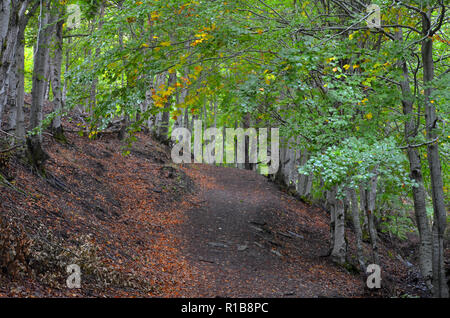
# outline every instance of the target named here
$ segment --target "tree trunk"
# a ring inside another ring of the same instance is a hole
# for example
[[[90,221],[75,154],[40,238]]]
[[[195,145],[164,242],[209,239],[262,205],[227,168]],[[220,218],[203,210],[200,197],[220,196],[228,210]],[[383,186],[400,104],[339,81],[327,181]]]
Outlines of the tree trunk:
[[[434,78],[433,45],[433,41],[429,33],[431,29],[431,12],[429,12],[426,17],[422,17],[422,28],[423,32],[427,37],[422,43],[421,51],[422,55],[425,105],[426,138],[430,141],[427,145],[427,150],[430,173],[432,197],[434,212],[433,237],[434,240],[433,245],[433,293],[435,297],[444,297],[448,299],[449,295],[444,266],[444,258],[443,239],[446,227],[446,210],[439,150],[439,146],[437,140],[437,121],[436,108],[430,100],[432,92],[432,82]]]
[[[334,241],[333,248],[331,254],[331,258],[335,263],[340,264],[345,264],[346,258],[346,253],[345,228],[345,222],[344,203],[342,199],[335,198],[335,202],[334,215]]]
[[[2,126],[3,112],[6,105],[7,99],[9,80],[8,76],[9,66],[12,62],[13,51],[14,45],[14,41],[15,37],[11,33],[11,29],[13,26],[15,20],[11,17],[15,15],[11,13],[11,0],[5,0],[0,3],[0,129]]]
[[[370,179],[369,184],[369,189],[366,189],[366,211],[368,219],[369,236],[371,241],[373,256],[373,262],[378,265],[380,265],[380,262],[378,253],[377,234],[377,230],[375,224],[375,205],[376,201],[377,185],[378,175],[377,168],[374,168],[372,172],[373,172],[374,176]]]
[[[366,267],[364,259],[363,249],[362,242],[362,233],[360,219],[359,215],[360,213],[358,205],[358,201],[356,191],[355,189],[348,189],[348,193],[351,205],[352,217],[353,224],[355,233],[357,252],[357,256],[360,268],[362,272],[366,273]]]
[[[326,256],[332,255],[331,254],[333,250],[335,238],[335,208],[336,194],[333,188],[333,190],[326,191],[325,209],[330,212],[330,238],[329,251]]]
[[[16,123],[15,132],[17,137],[21,139],[25,137],[25,133],[24,112],[24,98],[25,94],[24,77],[25,68],[24,61],[24,33],[25,25],[23,29],[20,33],[19,31],[18,40],[18,47],[16,55],[17,75],[17,85],[16,108]]]
[[[15,90],[17,86],[17,80],[16,75],[17,71],[16,56],[18,46],[19,30],[25,27],[27,21],[27,10],[30,0],[20,1],[3,0],[0,6],[0,129],[2,126],[3,112],[11,96],[10,91],[12,85],[13,90]],[[15,104],[15,96],[12,96],[14,111],[16,113]],[[11,94],[16,95],[15,91]],[[15,117],[15,113],[11,116]]]
[[[98,82],[98,77],[94,75],[95,76],[91,84],[90,94],[88,107],[89,107],[88,111],[91,116],[92,116],[96,106],[96,94]],[[104,5],[103,2],[100,2],[100,10],[98,20],[99,18],[99,28],[100,30],[103,26]],[[98,44],[95,51],[94,60],[95,63],[96,59],[100,56],[100,47]]]
[[[63,107],[63,100],[61,82],[61,72],[63,49],[63,29],[64,19],[60,18],[64,16],[64,12],[58,12],[56,17],[57,21],[56,25],[54,27],[55,32],[54,37],[53,53],[51,57],[52,64],[51,69],[50,77],[52,86],[53,97],[53,101],[55,109],[57,113],[55,117],[52,122],[52,132],[55,139],[59,140],[64,141],[65,139],[61,122],[61,118]]]
[[[36,46],[36,53],[34,59],[34,66],[32,78],[32,99],[30,119],[30,131],[40,126],[42,119],[42,110],[44,102],[45,90],[47,81],[44,76],[47,68],[49,39],[50,35],[48,31],[52,22],[50,18],[49,9],[46,4],[40,23],[40,29],[38,35],[38,42]],[[43,164],[48,156],[42,148],[42,136],[40,132],[38,132],[27,138],[27,143],[30,160],[32,164],[39,172],[43,172]]]
[[[410,178],[418,185],[412,188],[415,215],[420,238],[419,253],[419,262],[421,273],[428,288],[432,288],[432,236],[431,229],[427,215],[426,208],[426,192],[424,188],[421,161],[419,151],[413,147],[409,147],[407,151],[410,167]],[[417,134],[417,127],[413,113],[413,97],[411,93],[407,64],[405,60],[402,60],[399,65],[403,73],[403,78],[400,83],[402,94],[403,113],[406,117],[404,128],[405,141],[409,145]],[[400,30],[396,35],[399,41],[402,41],[402,34]]]
[[[161,141],[167,143],[170,139],[168,135],[169,131],[170,114],[171,102],[171,96],[169,96],[167,102],[165,106],[165,109],[162,114],[159,131],[159,137]],[[172,87],[176,84],[177,78],[176,72],[174,72],[168,75],[168,87]]]

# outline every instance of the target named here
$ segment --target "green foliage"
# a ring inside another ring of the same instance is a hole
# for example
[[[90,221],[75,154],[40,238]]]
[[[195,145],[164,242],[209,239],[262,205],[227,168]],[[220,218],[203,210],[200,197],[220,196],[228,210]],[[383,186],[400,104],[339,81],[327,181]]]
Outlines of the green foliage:
[[[403,237],[410,227],[405,211],[411,209],[411,187],[416,186],[409,178],[409,166],[404,149],[405,144],[423,145],[427,140],[425,135],[423,66],[420,62],[420,47],[422,34],[415,32],[422,22],[419,12],[437,1],[412,1],[419,11],[411,9],[401,3],[382,0],[372,1],[381,7],[383,31],[366,28],[364,7],[344,8],[332,3],[323,8],[323,3],[311,1],[193,1],[189,0],[100,2],[102,1],[77,1],[82,10],[82,25],[76,30],[65,29],[65,50],[70,53],[64,61],[65,79],[67,86],[67,106],[83,109],[91,115],[86,128],[91,130],[90,138],[107,127],[111,121],[126,116],[130,119],[128,143],[133,141],[133,136],[148,119],[162,112],[170,112],[173,121],[184,113],[194,116],[203,116],[204,126],[232,127],[242,124],[244,116],[249,116],[253,127],[279,127],[283,140],[295,140],[298,149],[307,149],[311,154],[310,161],[298,171],[316,176],[314,192],[338,185],[340,191],[350,187],[355,188],[371,179],[375,167],[379,176],[377,206],[384,211],[396,210],[401,212],[387,215],[383,228]],[[432,83],[432,100],[439,115],[439,148],[441,152],[444,184],[449,184],[448,161],[450,135],[448,124],[450,94],[448,87],[450,75],[447,71],[448,41],[442,35],[448,33],[448,23],[443,23],[442,32],[433,36],[436,79]],[[413,114],[403,115],[402,101],[403,95],[398,83],[403,80],[402,59],[407,62],[411,91],[406,94],[413,103]],[[30,91],[31,47],[36,38],[38,21],[34,17],[27,32],[26,87]],[[429,190],[430,186],[425,147],[418,147],[422,160],[425,187]],[[404,124],[412,120],[417,124],[417,135],[404,137]],[[176,74],[176,83],[168,86],[168,74]],[[178,101],[182,91],[187,93],[185,101]],[[433,7],[433,19],[440,12]],[[102,5],[106,5],[102,18],[100,14]],[[404,34],[400,42],[398,35],[400,31]],[[162,76],[162,85],[155,80]],[[95,95],[91,94],[95,82]]]

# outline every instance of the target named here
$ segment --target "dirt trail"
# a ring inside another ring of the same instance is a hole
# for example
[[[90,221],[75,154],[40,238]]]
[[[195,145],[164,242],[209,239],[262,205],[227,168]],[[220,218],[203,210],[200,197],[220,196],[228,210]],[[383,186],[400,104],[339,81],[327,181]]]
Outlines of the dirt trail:
[[[200,203],[195,207],[185,212],[185,221],[180,230],[182,237],[181,253],[187,260],[190,271],[194,273],[191,280],[186,282],[182,295],[209,297],[310,297],[360,296],[364,289],[362,279],[332,264],[328,259],[320,256],[327,253],[328,243],[328,228],[326,216],[294,199],[281,191],[264,177],[250,171],[203,165],[190,165],[184,169],[198,187]]]

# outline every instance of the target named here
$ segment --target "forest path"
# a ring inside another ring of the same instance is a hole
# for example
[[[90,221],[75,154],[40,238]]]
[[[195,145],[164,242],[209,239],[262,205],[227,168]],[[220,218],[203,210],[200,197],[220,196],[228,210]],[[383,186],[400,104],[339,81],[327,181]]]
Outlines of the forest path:
[[[363,283],[360,277],[353,275],[334,265],[326,258],[320,256],[327,253],[328,245],[328,221],[323,213],[309,207],[278,189],[276,185],[270,182],[266,178],[251,171],[205,165],[191,165],[184,168],[185,172],[193,179],[199,192],[199,202],[197,206],[185,211],[185,221],[181,226],[181,241],[180,252],[186,260],[191,274],[191,279],[185,282],[184,290],[179,293],[195,297],[276,297],[359,296],[363,291]]]

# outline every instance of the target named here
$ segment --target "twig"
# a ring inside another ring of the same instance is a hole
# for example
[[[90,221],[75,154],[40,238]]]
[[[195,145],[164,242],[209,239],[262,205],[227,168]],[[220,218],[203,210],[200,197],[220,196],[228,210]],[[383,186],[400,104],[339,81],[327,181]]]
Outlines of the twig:
[[[21,146],[22,145],[18,144],[14,146],[5,150],[0,150],[0,153],[4,153],[9,152]]]
[[[409,145],[400,147],[398,148],[402,149],[417,148],[423,146],[437,142],[439,139],[439,137],[436,137],[435,139],[419,144],[413,145]]]

